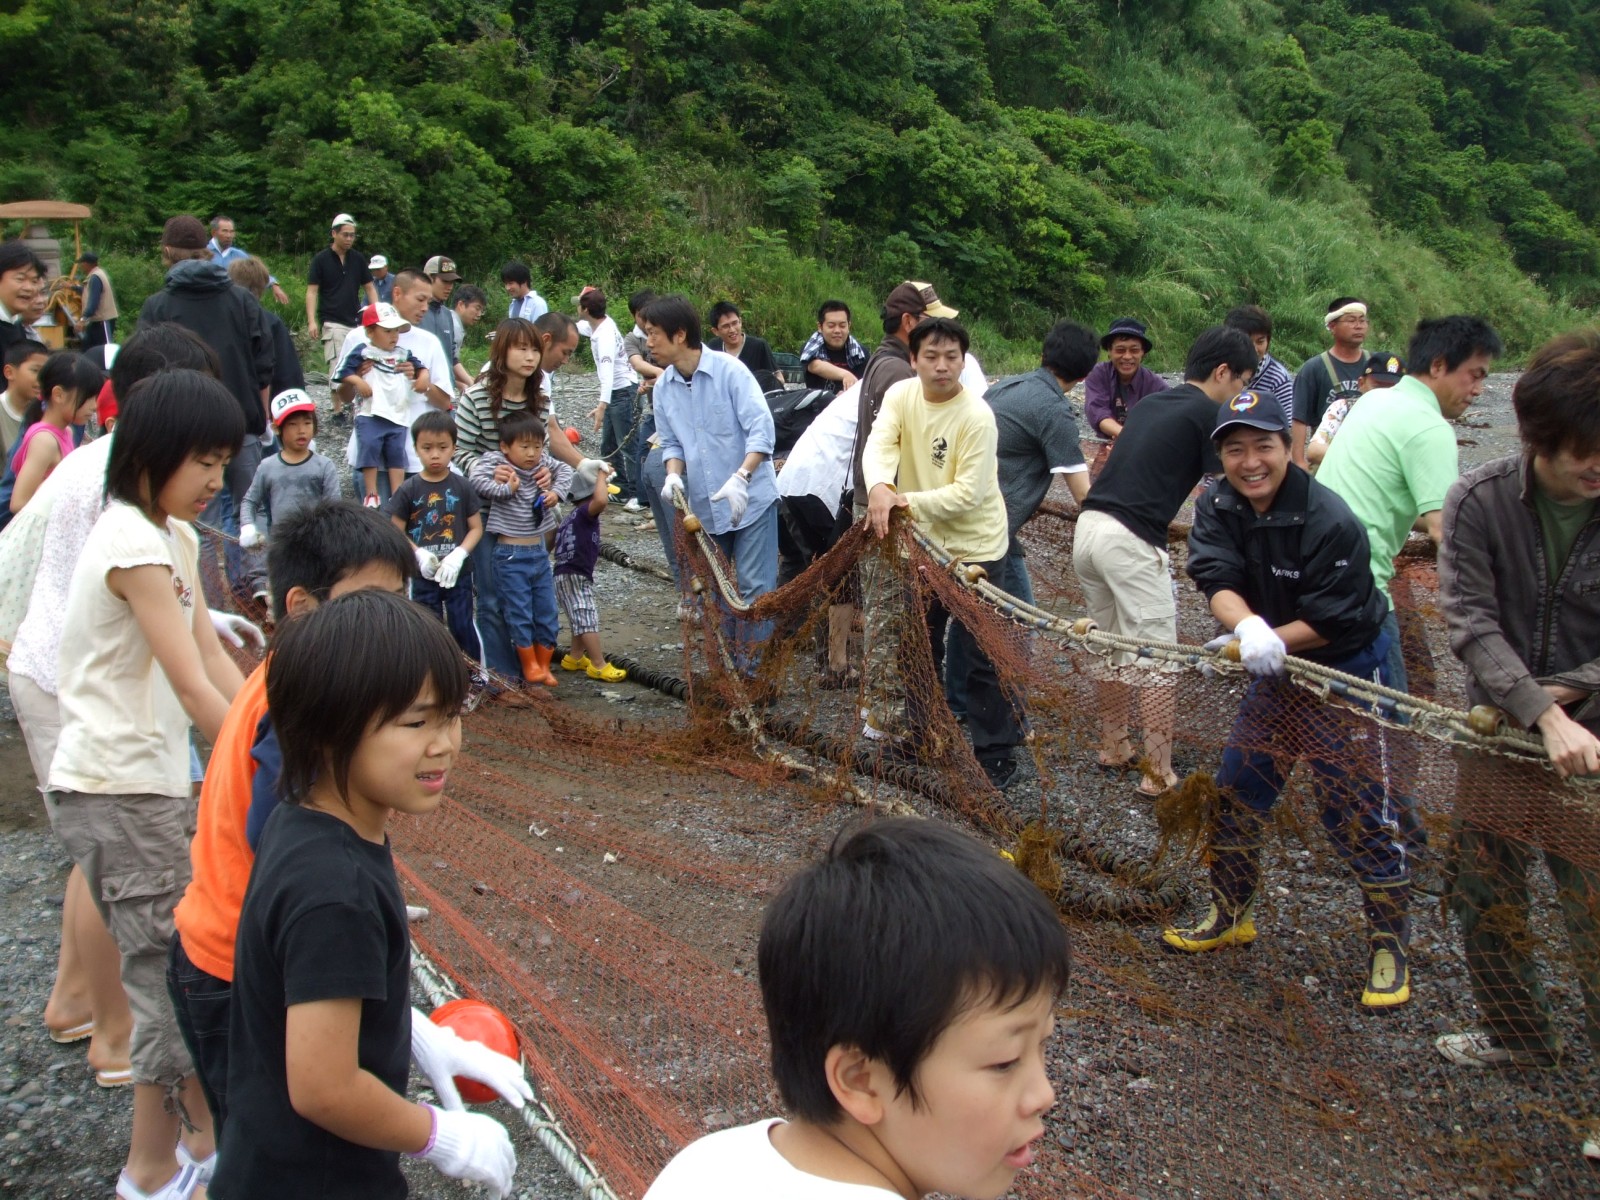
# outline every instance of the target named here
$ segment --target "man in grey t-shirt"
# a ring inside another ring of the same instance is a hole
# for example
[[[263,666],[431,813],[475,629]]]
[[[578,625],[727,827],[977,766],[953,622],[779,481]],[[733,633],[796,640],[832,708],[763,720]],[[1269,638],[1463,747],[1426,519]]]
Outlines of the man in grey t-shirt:
[[[1081,446],[1079,427],[1066,394],[1088,374],[1098,359],[1098,343],[1093,329],[1062,319],[1046,335],[1038,370],[999,380],[987,389],[984,398],[994,412],[998,434],[997,453],[1000,488],[1007,512],[1010,541],[994,584],[1030,604],[1033,600],[1032,584],[1025,563],[1025,549],[1016,534],[1042,504],[1056,475],[1063,475],[1075,500],[1081,503],[1089,490],[1090,477]],[[957,640],[951,637],[947,650],[946,697],[957,716],[966,712],[965,671]]]
[[[1031,586],[1024,562],[1024,548],[1016,536],[1044,499],[1056,475],[1063,475],[1076,502],[1087,496],[1090,480],[1081,445],[1078,425],[1066,394],[1090,372],[1099,356],[1094,332],[1081,324],[1062,319],[1047,333],[1038,370],[999,380],[984,394],[997,419],[1000,486],[1007,511],[1011,539],[998,585],[1031,602]]]

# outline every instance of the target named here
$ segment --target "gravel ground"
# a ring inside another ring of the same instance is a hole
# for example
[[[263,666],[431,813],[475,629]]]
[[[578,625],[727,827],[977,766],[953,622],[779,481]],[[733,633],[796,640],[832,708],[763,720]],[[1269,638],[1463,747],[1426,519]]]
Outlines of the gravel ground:
[[[0,1196],[67,1198],[111,1189],[127,1141],[128,1097],[96,1088],[79,1047],[59,1047],[45,1037],[39,1020],[53,974],[62,886],[68,864],[44,821],[14,717],[0,689],[0,977],[7,981],[0,1009]],[[1184,1075],[1206,1070],[1207,1055],[1228,1053],[1225,1022],[1107,1019],[1108,1010],[1133,1011],[1137,990],[1113,966],[1118,926],[1083,929],[1079,973],[1054,1056],[1061,1101],[1051,1125],[1057,1149],[1094,1176],[1149,1195],[1317,1195],[1311,1163],[1274,1171],[1274,1130],[1257,1128],[1238,1135],[1264,1174],[1253,1180],[1230,1175],[1227,1190],[1197,1189],[1148,1173],[1142,1143],[1189,1134]],[[1516,1076],[1471,1080],[1471,1089],[1419,1050],[1440,1029],[1457,1027],[1472,1015],[1458,964],[1442,945],[1452,935],[1434,921],[1420,934],[1419,951],[1430,963],[1427,999],[1378,1028],[1400,1077],[1395,1100],[1444,1130],[1470,1115],[1474,1126],[1518,1119],[1519,1105],[1544,1102],[1572,1112],[1570,1087],[1591,1088],[1588,1075],[1532,1088]],[[674,618],[670,584],[602,560],[597,576],[606,648],[678,675],[683,669],[680,627]],[[1291,884],[1277,900],[1283,930],[1326,929],[1332,910],[1346,924],[1351,904],[1341,875],[1290,850],[1288,860],[1272,865],[1273,880]],[[1511,377],[1498,375],[1462,424],[1463,460],[1480,461],[1516,446],[1508,400]],[[1149,848],[1149,814],[1117,802],[1095,772],[1083,770],[1056,788],[1099,812],[1098,831],[1131,847]],[[561,699],[584,710],[639,719],[680,710],[677,702],[634,684],[607,686],[564,676]],[[517,1195],[523,1200],[565,1199],[577,1191],[517,1121],[507,1120],[518,1146]],[[1600,1181],[1588,1191],[1568,1163],[1552,1173],[1536,1162],[1515,1172],[1505,1186],[1473,1185],[1458,1195],[1600,1195]],[[1305,991],[1342,983],[1360,967],[1347,947],[1330,949],[1322,939],[1309,949],[1277,951],[1299,956]],[[1158,963],[1149,980],[1188,1013],[1203,1011],[1207,964]],[[605,536],[642,562],[662,562],[657,536],[617,506],[605,518]],[[570,420],[588,407],[588,380],[578,374],[558,379],[558,407]],[[413,1194],[429,1200],[462,1194],[426,1167],[410,1169]],[[1010,798],[1020,814],[1037,812],[1041,792],[1029,765]],[[1322,1006],[1317,1012],[1363,1040],[1373,1036],[1374,1023]],[[1566,1137],[1552,1133],[1550,1157],[1567,1161],[1572,1151]],[[1394,1194],[1423,1195],[1397,1179]],[[1574,1012],[1573,998],[1558,996],[1558,1009]]]
[[[110,1193],[125,1156],[130,1120],[129,1092],[99,1089],[83,1057],[87,1043],[59,1047],[45,1035],[41,1016],[54,976],[63,888],[70,863],[48,828],[7,690],[0,688],[0,978],[6,981],[0,997],[0,1167],[0,1196],[56,1200]],[[485,1110],[503,1118],[517,1145],[517,1200],[566,1200],[578,1190],[511,1111],[498,1104]],[[623,653],[653,654],[663,667],[680,668],[681,657],[656,648],[679,635],[668,603],[665,621],[618,626],[614,642]],[[603,561],[601,591],[606,603],[632,605],[635,598],[653,590],[665,595],[666,585]],[[413,1195],[422,1200],[443,1200],[465,1194],[425,1165],[406,1164]],[[635,711],[678,704],[647,689],[627,688],[625,699]],[[558,379],[557,397],[575,396],[560,409],[575,411],[587,394],[580,375]],[[597,709],[611,705],[596,685],[570,689]],[[325,384],[309,388],[322,407],[323,429],[328,429]],[[323,436],[324,451],[342,455],[342,440]],[[660,561],[660,548],[650,534],[638,539]],[[618,533],[637,521],[618,512]],[[423,1084],[414,1076],[411,1094],[417,1095]]]

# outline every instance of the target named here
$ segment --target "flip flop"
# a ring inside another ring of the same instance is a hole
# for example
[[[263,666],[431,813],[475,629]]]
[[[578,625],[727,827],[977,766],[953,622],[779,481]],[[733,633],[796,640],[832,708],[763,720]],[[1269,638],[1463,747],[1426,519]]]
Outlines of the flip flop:
[[[53,1042],[64,1045],[79,1042],[92,1036],[94,1028],[93,1022],[89,1021],[63,1030],[58,1030],[47,1028],[48,1035]]]
[[[1142,775],[1140,781],[1133,785],[1133,790],[1145,799],[1156,800],[1176,788],[1178,783],[1176,778],[1170,783],[1157,790],[1151,790],[1145,786],[1148,780]]]
[[[1133,769],[1137,764],[1141,756],[1135,751],[1130,753],[1129,757],[1120,763],[1111,763],[1105,761],[1097,755],[1097,767],[1104,772],[1115,774],[1124,772]]]
[[[113,1070],[95,1070],[95,1079],[98,1086],[107,1089],[114,1089],[132,1085],[133,1081],[131,1067]]]

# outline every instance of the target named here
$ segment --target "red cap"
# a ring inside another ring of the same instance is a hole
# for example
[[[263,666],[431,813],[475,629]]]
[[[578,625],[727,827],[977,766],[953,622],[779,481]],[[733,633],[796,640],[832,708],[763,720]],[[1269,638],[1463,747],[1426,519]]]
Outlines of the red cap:
[[[113,388],[111,380],[107,377],[98,395],[96,407],[96,419],[103,428],[111,420],[116,418],[118,411],[118,403]]]

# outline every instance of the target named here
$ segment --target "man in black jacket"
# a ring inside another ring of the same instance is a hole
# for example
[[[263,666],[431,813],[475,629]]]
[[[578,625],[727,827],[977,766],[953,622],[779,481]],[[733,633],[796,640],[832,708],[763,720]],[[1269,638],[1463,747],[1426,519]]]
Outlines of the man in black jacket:
[[[1281,676],[1288,653],[1384,684],[1388,639],[1382,628],[1388,605],[1372,580],[1366,531],[1342,499],[1291,462],[1290,432],[1280,406],[1267,394],[1246,390],[1220,409],[1214,434],[1224,474],[1196,503],[1187,570],[1208,599],[1213,615],[1233,633],[1208,644],[1215,649],[1237,638],[1243,665],[1252,676],[1215,780],[1222,801],[1210,848],[1212,905],[1192,928],[1168,928],[1163,940],[1175,949],[1194,953],[1253,941],[1262,829],[1296,759],[1307,759],[1322,806],[1322,825],[1361,886],[1370,927],[1369,971],[1361,1002],[1374,1009],[1400,1005],[1411,997],[1406,963],[1410,869],[1385,779],[1385,729],[1335,702],[1316,700]]]
[[[194,216],[184,215],[170,218],[163,229],[161,252],[167,271],[164,288],[146,299],[138,317],[142,328],[148,323],[173,322],[193,331],[216,353],[221,367],[221,379],[244,411],[247,433],[245,441],[225,470],[225,487],[202,514],[201,522],[238,534],[238,510],[262,457],[261,437],[269,430],[268,408],[275,357],[273,336],[262,308],[250,291],[233,283],[226,268],[210,260],[207,227]],[[265,559],[260,550],[240,554],[230,543],[227,567],[231,584],[247,594],[266,595]]]

